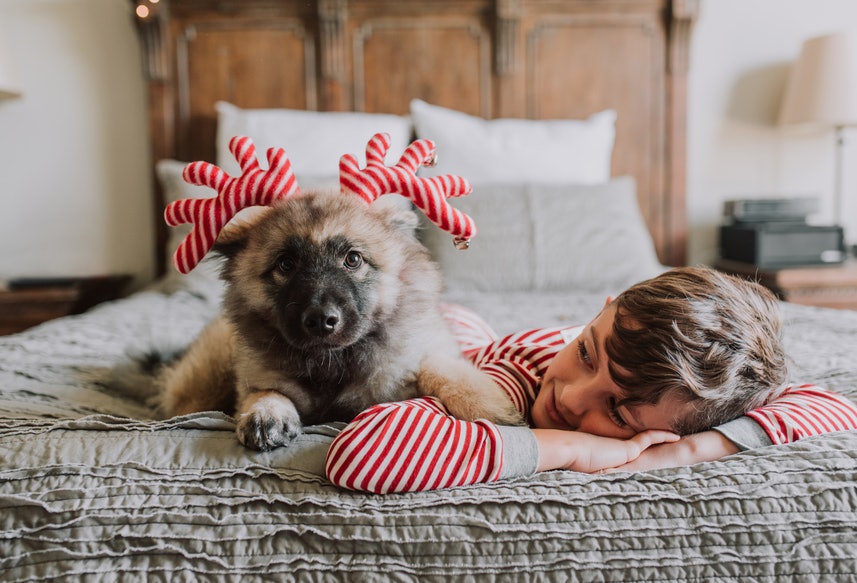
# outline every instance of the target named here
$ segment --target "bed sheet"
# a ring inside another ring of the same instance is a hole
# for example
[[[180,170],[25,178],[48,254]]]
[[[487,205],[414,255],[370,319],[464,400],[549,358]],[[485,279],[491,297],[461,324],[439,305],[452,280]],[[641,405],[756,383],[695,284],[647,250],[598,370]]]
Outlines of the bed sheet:
[[[116,394],[99,382],[100,373],[153,345],[179,347],[188,342],[217,310],[219,288],[201,284],[176,290],[155,289],[0,340],[0,572],[4,581],[158,578],[174,581],[287,575],[306,580],[398,581],[499,580],[650,581],[711,580],[748,577],[753,580],[813,580],[851,576],[857,571],[857,432],[839,433],[731,456],[721,461],[672,470],[593,476],[565,471],[438,492],[376,496],[338,490],[322,477],[323,455],[339,424],[313,426],[290,447],[264,453],[245,450],[234,438],[234,419],[210,412],[160,421],[140,396]],[[856,396],[857,313],[783,304],[793,375]],[[477,309],[500,333],[553,322],[584,323],[604,302],[603,294],[478,294],[450,295],[449,299]]]

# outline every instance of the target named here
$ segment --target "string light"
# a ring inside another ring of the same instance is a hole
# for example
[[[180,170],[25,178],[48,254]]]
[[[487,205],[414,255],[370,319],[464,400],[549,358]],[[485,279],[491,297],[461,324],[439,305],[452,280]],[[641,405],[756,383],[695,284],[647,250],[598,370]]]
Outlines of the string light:
[[[146,19],[153,15],[156,7],[160,0],[139,0],[135,10],[136,15],[141,19]]]

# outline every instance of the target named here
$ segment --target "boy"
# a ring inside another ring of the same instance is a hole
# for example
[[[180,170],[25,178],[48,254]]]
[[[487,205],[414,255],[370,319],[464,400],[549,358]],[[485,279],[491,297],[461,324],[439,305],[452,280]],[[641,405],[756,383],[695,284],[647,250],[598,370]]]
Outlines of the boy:
[[[500,427],[483,420],[469,422],[452,418],[437,399],[427,398],[378,405],[357,416],[331,444],[326,463],[328,478],[341,487],[380,493],[434,489],[490,481],[558,468],[589,472],[662,468],[712,460],[752,447],[790,442],[810,435],[857,428],[857,407],[837,394],[813,386],[783,387],[786,375],[785,355],[780,341],[781,325],[775,297],[763,287],[705,268],[677,268],[636,285],[609,301],[587,326],[528,331],[496,341],[478,333],[488,327],[465,308],[452,307],[448,315],[467,355],[506,392],[532,427]]]

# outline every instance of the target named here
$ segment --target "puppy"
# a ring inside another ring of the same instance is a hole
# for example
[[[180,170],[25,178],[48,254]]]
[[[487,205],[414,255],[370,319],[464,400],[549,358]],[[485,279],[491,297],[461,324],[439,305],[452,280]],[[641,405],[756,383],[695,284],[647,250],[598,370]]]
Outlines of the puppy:
[[[328,421],[347,421],[374,403],[408,399],[419,394],[439,397],[454,416],[466,419],[486,418],[502,424],[519,424],[523,421],[501,389],[462,357],[437,308],[442,284],[440,272],[414,234],[417,214],[380,200],[369,206],[354,196],[322,191],[306,193],[264,209],[247,222],[230,226],[221,233],[213,249],[224,258],[222,277],[226,283],[222,314],[205,329],[185,354],[162,373],[162,409],[169,416],[214,409],[236,414],[238,439],[247,447],[263,451],[287,445],[304,425]]]

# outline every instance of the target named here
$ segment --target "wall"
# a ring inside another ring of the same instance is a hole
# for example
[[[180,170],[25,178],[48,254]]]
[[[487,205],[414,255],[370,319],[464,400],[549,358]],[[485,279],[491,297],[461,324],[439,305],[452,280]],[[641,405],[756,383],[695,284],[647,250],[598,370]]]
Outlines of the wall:
[[[152,253],[151,162],[148,157],[145,88],[129,2],[125,0],[0,0],[0,44],[11,50],[25,93],[21,99],[0,102],[0,278],[28,275],[60,275],[123,272],[135,274],[138,286],[152,278],[154,261]],[[804,38],[839,30],[848,22],[857,31],[857,3],[852,0],[702,0],[701,17],[694,31],[689,89],[688,176],[691,263],[711,262],[716,256],[716,228],[720,220],[723,200],[734,197],[815,194],[823,197],[823,210],[815,219],[821,222],[831,221],[833,178],[833,132],[797,133],[774,126],[789,65],[797,56]],[[857,242],[857,129],[847,130],[844,188],[850,238]]]
[[[690,229],[689,262],[709,262],[717,256],[717,226],[721,218],[723,201],[732,198],[812,195],[821,197],[821,210],[812,221],[827,224],[833,222],[834,156],[834,130],[799,131],[776,126],[776,118],[791,64],[797,59],[803,41],[810,37],[846,30],[857,32],[857,3],[852,0],[702,0],[701,14],[693,36],[689,89],[688,150],[688,206]],[[845,159],[843,177],[843,210],[849,239],[857,243],[857,128],[846,129]]]
[[[150,279],[154,272],[150,164],[147,146],[146,90],[141,71],[140,51],[127,0],[0,0],[0,44],[10,52],[24,93],[20,99],[0,101],[0,278],[35,275],[88,275],[111,272],[135,274],[138,284]]]

